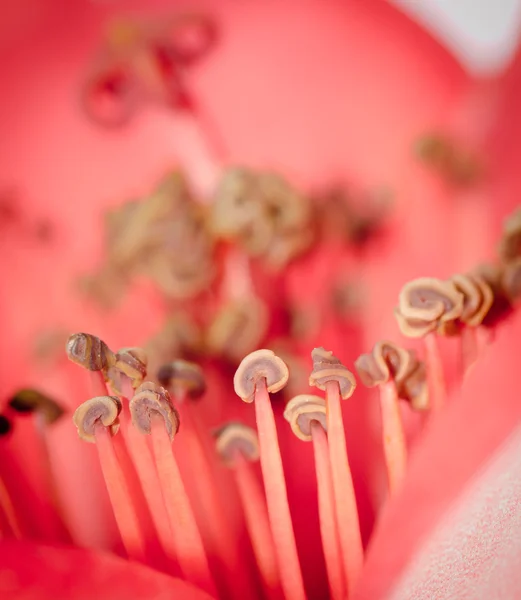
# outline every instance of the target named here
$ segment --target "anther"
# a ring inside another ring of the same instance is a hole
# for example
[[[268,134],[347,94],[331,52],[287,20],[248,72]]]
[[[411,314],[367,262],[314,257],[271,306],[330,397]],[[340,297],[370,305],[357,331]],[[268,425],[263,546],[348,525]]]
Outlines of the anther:
[[[286,404],[284,412],[284,417],[291,427],[296,436],[303,441],[312,441],[312,435],[311,426],[313,422],[319,423],[325,431],[327,431],[326,410],[326,403],[324,399],[318,396],[307,394],[302,394],[293,398]]]
[[[438,323],[452,321],[460,317],[463,310],[463,295],[457,289],[453,282],[440,280],[433,278],[419,278],[404,285],[399,296],[399,305],[395,312],[398,318],[398,322],[403,334],[412,337],[420,337],[433,330],[437,327]]]
[[[289,376],[289,371],[285,363],[270,350],[262,349],[251,353],[244,358],[240,364],[234,376],[234,389],[236,394],[245,402],[250,403],[254,400],[256,385],[264,379],[266,387],[268,392],[276,392],[282,389],[287,383]]]
[[[356,381],[352,373],[342,364],[340,360],[333,355],[331,351],[327,351],[322,347],[314,348],[311,354],[313,362],[313,369],[309,379],[309,385],[314,386],[325,392],[329,382],[334,382],[338,383],[342,399],[348,399],[354,393],[356,386]]]
[[[66,350],[69,360],[77,364],[90,371],[105,371],[110,367],[114,366],[116,359],[115,355],[101,339],[93,335],[82,333],[77,333],[70,336],[66,345]]]
[[[242,455],[247,461],[256,462],[259,458],[259,449],[258,438],[255,430],[239,422],[230,422],[214,432],[214,436],[216,440],[216,448],[217,452],[225,464],[232,466],[238,454]]]
[[[136,391],[135,395],[130,401],[129,406],[133,425],[143,434],[151,434],[152,428],[152,417],[156,415],[160,416],[163,420],[170,440],[173,440],[179,429],[180,422],[177,411],[173,405],[167,390],[160,386],[152,382],[144,382]]]
[[[142,348],[136,347],[120,349],[116,354],[116,360],[114,368],[129,378],[134,389],[138,388],[143,382],[147,373],[147,364],[148,362],[146,353]]]
[[[95,444],[95,427],[99,423],[110,429],[111,434],[115,435],[119,428],[118,417],[121,411],[122,407],[121,401],[116,396],[103,396],[90,399],[81,404],[76,410],[73,416],[73,421],[77,428],[79,437],[84,440]]]
[[[475,183],[482,174],[483,168],[477,156],[465,149],[458,146],[455,141],[442,134],[435,133],[422,136],[417,142],[415,147],[415,151],[419,158],[428,166],[435,170],[451,184],[460,185],[469,185]]]
[[[195,363],[180,359],[177,359],[160,367],[157,373],[157,378],[160,384],[165,388],[171,390],[176,398],[181,398],[188,397],[192,399],[200,398],[206,392],[206,381],[201,367]]]
[[[363,384],[368,387],[373,387],[386,382],[392,379],[397,383],[401,383],[404,379],[416,366],[418,362],[414,352],[408,350],[392,342],[383,340],[377,342],[370,354],[362,354],[355,362],[355,366],[358,373]]]
[[[231,301],[225,304],[219,311],[210,325],[206,335],[206,345],[211,354],[238,362],[245,355],[257,348],[265,334],[268,323],[268,312],[266,307],[260,299],[248,296],[247,301],[243,299]]]
[[[42,415],[46,423],[50,425],[58,420],[64,413],[64,409],[54,400],[39,391],[32,389],[23,389],[16,392],[9,401],[9,405],[15,412],[26,413],[38,412]]]

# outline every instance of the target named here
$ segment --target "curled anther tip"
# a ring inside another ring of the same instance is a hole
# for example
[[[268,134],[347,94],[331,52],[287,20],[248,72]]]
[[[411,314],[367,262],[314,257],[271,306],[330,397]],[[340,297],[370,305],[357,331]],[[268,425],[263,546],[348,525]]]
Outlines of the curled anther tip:
[[[313,422],[318,422],[327,432],[326,404],[325,400],[319,396],[308,394],[302,394],[294,397],[286,404],[284,412],[284,417],[290,425],[292,430],[298,438],[304,441],[312,441],[312,436],[311,426]]]
[[[407,350],[391,341],[381,340],[376,343],[371,353],[361,355],[355,362],[355,367],[363,384],[368,387],[373,387],[388,382],[391,378],[396,382],[402,381],[407,374],[416,366],[417,360],[414,352]]]
[[[356,381],[353,374],[342,364],[338,358],[333,355],[331,351],[327,351],[322,347],[312,349],[311,355],[313,362],[313,370],[309,377],[309,385],[314,386],[321,390],[325,391],[329,382],[335,381],[339,384],[341,398],[346,399],[352,396],[356,388]]]
[[[456,319],[461,315],[463,308],[463,295],[457,290],[452,280],[444,281],[434,278],[418,278],[405,284],[400,292],[398,309],[401,315],[408,320],[417,320],[427,322],[450,321]]]
[[[470,326],[476,326],[480,325],[490,310],[492,306],[494,298],[494,294],[489,284],[481,277],[477,274],[456,274],[451,279],[456,288],[464,296],[463,309],[459,319],[463,323]]]
[[[161,385],[173,391],[173,393],[182,397],[185,394],[192,399],[200,398],[206,391],[206,382],[203,371],[199,365],[182,359],[177,359],[160,367],[157,374],[157,379]]]
[[[501,282],[503,291],[510,302],[517,303],[521,298],[521,258],[518,258],[506,265],[503,274]]]
[[[257,433],[254,429],[238,422],[230,422],[217,430],[214,434],[216,441],[216,448],[217,452],[225,464],[232,466],[239,452],[247,461],[256,462],[259,458],[259,446]]]
[[[81,404],[76,410],[73,416],[73,422],[77,428],[79,437],[83,440],[93,443],[95,442],[95,426],[100,423],[104,426],[110,428],[111,434],[115,435],[119,428],[118,417],[121,411],[122,405],[120,400],[115,396],[101,396],[92,398]]]
[[[179,415],[172,402],[168,391],[164,388],[152,382],[145,382],[140,385],[132,399],[130,400],[129,407],[133,425],[143,434],[150,434],[152,430],[152,416],[159,416],[163,418],[167,432],[172,441],[179,430],[180,422]]]
[[[289,371],[285,362],[272,351],[267,349],[261,349],[247,355],[241,362],[234,376],[234,389],[236,394],[244,401],[249,403],[253,402],[257,383],[263,379],[265,379],[268,392],[276,392],[285,387],[289,377]]]
[[[115,368],[120,372],[128,377],[131,381],[132,387],[135,389],[141,385],[146,376],[148,360],[146,352],[142,348],[136,347],[131,347],[129,348],[121,348],[116,354]]]
[[[394,307],[394,314],[398,324],[401,333],[407,337],[415,338],[422,337],[435,330],[437,325],[435,321],[430,322],[419,319],[407,319],[400,311],[399,307]]]
[[[66,352],[69,360],[77,364],[90,371],[105,371],[109,368],[115,365],[116,359],[115,355],[101,339],[93,335],[84,333],[77,333],[70,336],[66,344]]]
[[[257,348],[265,334],[268,325],[269,317],[268,309],[260,299],[251,296],[247,302],[241,301],[232,301],[223,306],[211,323],[206,333],[206,344],[210,353],[214,355],[224,357],[237,362],[245,355]]]
[[[48,425],[52,424],[58,420],[64,413],[64,409],[54,400],[37,390],[31,389],[21,389],[14,394],[9,401],[9,406],[15,411],[21,413],[26,413],[37,412],[41,414]]]

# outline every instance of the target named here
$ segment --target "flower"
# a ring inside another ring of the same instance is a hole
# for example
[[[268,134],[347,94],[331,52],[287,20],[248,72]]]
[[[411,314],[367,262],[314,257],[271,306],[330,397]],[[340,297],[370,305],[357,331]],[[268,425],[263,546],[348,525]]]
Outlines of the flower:
[[[402,284],[421,275],[444,278],[490,258],[498,222],[512,205],[515,168],[508,162],[516,156],[517,130],[501,123],[517,95],[515,64],[505,80],[478,86],[428,35],[385,3],[370,2],[348,7],[333,1],[326,12],[313,2],[300,7],[297,26],[292,5],[211,5],[223,27],[220,45],[186,77],[203,115],[219,125],[228,164],[246,165],[257,172],[270,167],[287,176],[292,190],[322,189],[333,180],[344,181],[346,169],[356,197],[389,184],[394,200],[380,240],[360,250],[340,243],[337,233],[312,246],[313,250],[295,259],[278,276],[263,268],[253,270],[253,285],[261,300],[255,322],[262,322],[263,307],[268,306],[274,334],[284,332],[284,302],[296,315],[288,359],[309,354],[314,345],[334,349],[347,365],[379,339],[397,339],[393,310]],[[48,327],[100,333],[112,349],[143,342],[163,325],[164,298],[150,282],[139,280],[124,295],[116,313],[100,310],[70,289],[79,274],[95,272],[102,254],[99,221],[107,199],[131,193],[150,194],[151,183],[177,160],[184,165],[198,196],[209,197],[214,184],[215,166],[201,140],[193,117],[150,108],[136,113],[129,127],[116,133],[96,129],[70,100],[82,84],[101,20],[112,10],[100,5],[57,6],[43,3],[38,19],[20,9],[17,15],[32,36],[13,26],[8,43],[22,42],[5,71],[11,92],[2,98],[8,147],[4,178],[20,195],[21,216],[15,229],[6,226],[3,243],[13,257],[6,274],[11,294],[3,299],[3,313],[10,324],[1,352],[11,358],[3,375],[6,400],[21,386],[44,390],[70,411],[92,395],[77,368],[62,362],[46,367],[34,361],[34,336]],[[355,485],[362,538],[371,543],[354,597],[430,597],[442,574],[453,597],[471,583],[435,561],[443,556],[448,522],[454,529],[483,520],[483,512],[466,514],[465,505],[489,490],[502,499],[496,484],[515,460],[511,444],[474,480],[477,470],[498,450],[516,425],[515,370],[509,369],[518,326],[517,317],[497,327],[497,339],[470,373],[459,395],[461,369],[447,369],[447,383],[454,396],[422,432],[417,416],[404,409],[405,434],[419,438],[405,472],[392,467],[399,489],[387,503],[387,481],[376,401],[360,388],[343,406],[349,457]],[[67,593],[59,573],[67,571],[76,596],[123,597],[140,586],[195,598],[201,594],[170,577],[93,552],[1,542],[4,593],[42,595],[30,585],[25,560],[30,556],[49,597]],[[79,442],[71,424],[64,419],[44,429],[61,503],[58,510],[77,544],[122,552],[96,454]],[[313,448],[283,433],[291,429],[280,416],[277,421],[292,520],[309,597],[323,597],[328,586],[321,552]],[[15,417],[13,436],[2,442],[7,453],[24,467],[2,473],[9,493],[15,496],[31,537],[50,544],[67,539],[57,517],[35,428],[38,420]],[[231,396],[232,371],[208,359],[203,366],[212,403],[202,422],[213,426],[235,417],[253,424],[253,410]],[[454,186],[454,156],[486,156],[482,178],[474,185]],[[199,522],[203,498],[194,493],[194,453],[178,454],[179,465]],[[475,574],[482,559],[499,555],[488,539],[467,531],[464,556],[478,546]],[[244,526],[241,510],[228,517],[229,535],[215,551],[215,557],[239,544]],[[423,166],[411,153],[415,140],[432,131],[442,155],[422,150]],[[232,495],[231,474],[221,471],[218,493],[227,490],[230,514],[238,505]],[[76,572],[77,563],[92,560],[100,581]],[[231,253],[226,264],[244,275],[244,253]],[[502,520],[497,526],[501,551],[513,551]],[[294,224],[276,229],[275,242],[298,229]],[[221,329],[215,325],[214,353],[223,353]],[[507,560],[498,573],[517,585]],[[176,443],[183,444],[183,417],[190,420],[189,403],[181,412],[181,432]],[[46,240],[35,234],[48,221],[54,224]],[[228,282],[231,296],[244,281],[242,275]],[[36,56],[47,65],[44,76],[34,70]],[[441,342],[443,356],[458,344]],[[96,588],[110,577],[112,590]],[[379,27],[378,46],[368,33]],[[228,324],[229,306],[218,303]],[[404,444],[398,443],[387,456],[393,458]],[[512,482],[505,482],[501,489],[515,492]],[[338,273],[350,275],[333,287]],[[502,200],[490,208],[491,193]],[[188,327],[182,352],[192,338]],[[479,586],[492,586],[497,578],[492,577]],[[339,319],[332,307],[349,315]],[[291,29],[292,53],[286,50]],[[292,374],[303,369],[297,359]],[[155,524],[142,520],[150,533]],[[433,355],[426,370],[432,374]],[[311,407],[320,414],[320,401]],[[82,29],[68,27],[81,21]]]

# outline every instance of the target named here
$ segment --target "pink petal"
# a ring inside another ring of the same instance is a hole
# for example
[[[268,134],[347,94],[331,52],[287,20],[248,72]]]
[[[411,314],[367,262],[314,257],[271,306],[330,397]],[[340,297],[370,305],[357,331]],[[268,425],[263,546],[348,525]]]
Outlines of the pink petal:
[[[211,596],[182,581],[154,571],[142,565],[128,562],[111,555],[87,550],[45,546],[22,542],[6,542],[0,542],[0,597],[4,600],[90,600],[96,599],[104,600],[209,600]]]
[[[440,520],[460,502],[462,495],[467,493],[469,482],[504,442],[521,421],[521,382],[518,375],[518,358],[516,351],[521,332],[521,318],[518,314],[515,319],[505,325],[499,333],[497,341],[482,358],[472,372],[459,397],[455,397],[447,408],[426,431],[412,458],[402,492],[387,508],[377,528],[368,554],[366,566],[355,599],[376,600],[389,597],[390,592],[407,569],[438,534]],[[469,526],[469,517],[465,516],[459,527]],[[441,560],[448,549],[444,546],[440,552]],[[482,531],[487,533],[489,524],[484,522]],[[468,559],[464,553],[461,557],[462,564]],[[488,479],[495,486],[495,480],[492,476]]]

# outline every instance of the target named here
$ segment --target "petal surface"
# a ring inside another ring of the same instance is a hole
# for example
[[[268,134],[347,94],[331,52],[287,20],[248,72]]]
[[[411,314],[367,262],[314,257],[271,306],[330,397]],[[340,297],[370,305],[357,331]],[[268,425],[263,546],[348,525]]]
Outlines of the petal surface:
[[[111,555],[87,550],[39,545],[22,542],[0,542],[0,597],[4,600],[97,600],[211,600],[209,595],[182,581],[157,572],[138,564],[128,562]]]

